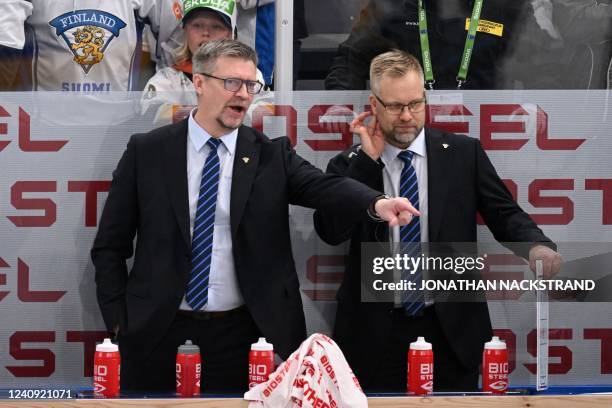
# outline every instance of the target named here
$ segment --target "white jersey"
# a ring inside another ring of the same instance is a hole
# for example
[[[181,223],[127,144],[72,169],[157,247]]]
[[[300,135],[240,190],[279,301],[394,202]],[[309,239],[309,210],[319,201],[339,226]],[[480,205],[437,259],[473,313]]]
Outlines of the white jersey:
[[[167,67],[158,71],[147,83],[144,90],[141,101],[141,107],[143,115],[151,106],[156,106],[161,105],[156,115],[155,122],[158,123],[163,120],[170,120],[171,105],[197,105],[197,99],[193,83],[190,78],[181,71],[171,67]]]
[[[0,8],[0,45],[23,49],[25,41],[24,24],[30,25],[34,29],[33,59],[33,90],[92,92],[122,91],[134,89],[138,72],[139,36],[145,19],[149,19],[157,25],[159,20],[155,0],[1,0]]]
[[[159,70],[166,67],[172,66],[175,62],[175,52],[184,43],[184,33],[182,27],[182,19],[183,15],[182,0],[156,0],[156,6],[157,10],[155,15],[159,16],[157,24],[151,26],[153,34],[153,38],[148,37],[150,48],[151,59],[156,62],[156,69]]]

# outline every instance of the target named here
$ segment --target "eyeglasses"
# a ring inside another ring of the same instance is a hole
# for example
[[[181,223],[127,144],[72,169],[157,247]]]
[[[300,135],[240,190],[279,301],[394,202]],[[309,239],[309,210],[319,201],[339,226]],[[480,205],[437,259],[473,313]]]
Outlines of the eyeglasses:
[[[222,78],[218,77],[205,73],[198,73],[211,78],[224,81],[224,89],[231,92],[236,92],[241,89],[242,85],[245,84],[247,92],[252,95],[256,94],[260,92],[263,86],[259,81],[245,80],[237,78]]]
[[[410,113],[418,113],[424,110],[426,103],[426,98],[419,99],[411,101],[407,104],[393,103],[395,104],[387,104],[382,101],[377,95],[373,94],[375,98],[379,101],[386,111],[388,113],[394,115],[398,115],[402,113],[404,108],[407,107]]]

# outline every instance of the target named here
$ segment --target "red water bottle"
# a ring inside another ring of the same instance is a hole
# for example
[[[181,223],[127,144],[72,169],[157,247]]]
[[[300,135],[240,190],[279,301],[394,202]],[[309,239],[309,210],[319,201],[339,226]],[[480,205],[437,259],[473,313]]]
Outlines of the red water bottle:
[[[267,343],[265,338],[260,337],[258,342],[252,344],[250,353],[249,354],[249,389],[268,380],[269,375],[274,371],[274,357],[273,344]]]
[[[484,392],[490,392],[496,394],[502,394],[506,392],[508,387],[508,377],[509,373],[507,348],[505,342],[501,340],[495,335],[490,342],[486,342],[483,353],[482,374],[482,388]]]
[[[433,371],[434,369],[432,345],[425,341],[424,337],[418,337],[416,342],[411,342],[408,354],[408,379],[407,384],[408,392],[417,395],[425,395],[433,392]]]
[[[198,396],[200,393],[201,369],[201,358],[198,346],[193,344],[191,340],[187,340],[184,345],[179,346],[176,359],[176,392],[181,397],[189,397]]]
[[[94,357],[94,373],[93,380],[94,394],[96,397],[111,398],[116,398],[119,396],[120,384],[120,355],[118,346],[112,343],[109,338],[105,338],[102,344],[96,344],[96,351]]]

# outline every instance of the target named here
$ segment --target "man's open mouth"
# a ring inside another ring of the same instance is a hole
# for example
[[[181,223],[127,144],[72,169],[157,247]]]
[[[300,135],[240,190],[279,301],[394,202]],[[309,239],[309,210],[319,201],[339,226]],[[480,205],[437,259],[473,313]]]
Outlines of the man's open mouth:
[[[237,105],[230,105],[229,107],[233,112],[238,113],[243,113],[245,109],[243,106]]]

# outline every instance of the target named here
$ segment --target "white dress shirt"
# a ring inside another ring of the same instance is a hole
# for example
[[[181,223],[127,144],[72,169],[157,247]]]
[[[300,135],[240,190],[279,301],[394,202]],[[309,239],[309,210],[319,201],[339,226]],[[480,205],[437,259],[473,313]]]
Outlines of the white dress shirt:
[[[223,311],[233,309],[244,304],[244,300],[239,289],[232,252],[232,246],[230,216],[230,199],[232,182],[233,166],[238,129],[220,137],[221,142],[217,150],[220,163],[219,181],[214,226],[212,251],[207,304],[199,310],[206,311]],[[196,113],[195,109],[191,112],[188,121],[187,158],[188,194],[189,198],[190,233],[192,237],[203,168],[211,148],[206,143],[212,136],[197,123],[192,116]],[[184,297],[180,306],[180,310],[191,310]]]

